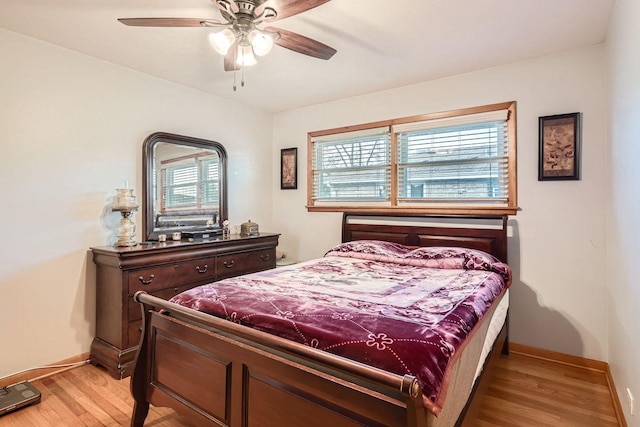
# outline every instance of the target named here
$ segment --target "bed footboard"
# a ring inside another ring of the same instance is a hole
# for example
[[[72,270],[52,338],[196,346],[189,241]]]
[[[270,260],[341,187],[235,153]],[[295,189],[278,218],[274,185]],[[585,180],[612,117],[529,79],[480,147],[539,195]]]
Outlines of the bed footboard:
[[[143,426],[150,405],[170,407],[202,426],[301,426],[308,427],[333,426],[426,426],[426,413],[416,377],[394,375],[230,322],[212,317],[140,292],[134,298],[143,305],[144,334],[136,359],[131,384],[135,405],[131,426]]]

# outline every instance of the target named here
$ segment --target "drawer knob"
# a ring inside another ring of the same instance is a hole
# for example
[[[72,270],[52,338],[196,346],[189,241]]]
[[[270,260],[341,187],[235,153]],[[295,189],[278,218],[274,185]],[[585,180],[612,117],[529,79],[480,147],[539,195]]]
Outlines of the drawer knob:
[[[224,261],[223,264],[226,268],[232,268],[234,264],[235,261],[233,260],[229,261],[231,262]]]
[[[145,280],[143,276],[139,276],[139,278],[140,282],[144,285],[146,285],[150,284],[153,280],[155,276],[153,275],[155,274],[151,274],[149,278],[149,280]]]
[[[208,269],[208,265],[206,263],[202,269],[200,266],[197,266],[195,267],[198,273],[206,273]]]
[[[263,260],[261,261],[268,261],[270,259],[270,255],[268,254],[264,254],[259,257]]]

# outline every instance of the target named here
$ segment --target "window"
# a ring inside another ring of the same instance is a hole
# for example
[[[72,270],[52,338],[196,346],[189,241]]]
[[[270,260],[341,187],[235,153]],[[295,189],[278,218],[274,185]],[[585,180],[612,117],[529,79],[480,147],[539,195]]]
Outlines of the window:
[[[210,155],[183,158],[175,164],[164,167],[162,171],[163,183],[162,187],[164,206],[163,211],[171,211],[189,209],[200,209],[217,207],[219,196],[219,185],[218,158]]]
[[[388,131],[384,128],[366,130],[359,132],[348,132],[316,139],[312,155],[314,165],[313,190],[316,201],[350,201],[354,202],[371,201],[388,201],[390,197],[390,147]]]
[[[393,120],[318,132],[309,133],[309,152],[311,164],[308,193],[308,209],[314,211],[347,211],[351,210],[404,211],[431,213],[489,213],[514,214],[517,209],[516,196],[515,102],[506,103],[442,113]]]

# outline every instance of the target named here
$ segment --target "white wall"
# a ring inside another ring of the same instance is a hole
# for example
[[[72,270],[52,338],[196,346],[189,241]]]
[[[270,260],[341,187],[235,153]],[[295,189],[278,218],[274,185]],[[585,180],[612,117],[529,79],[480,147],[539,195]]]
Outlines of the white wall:
[[[229,211],[231,222],[238,224],[250,218],[268,229],[271,224],[272,185],[268,177],[272,177],[271,147],[263,141],[271,132],[271,117],[259,111],[128,70],[10,32],[0,29],[0,53],[4,61],[0,71],[0,185],[2,189],[0,219],[2,240],[0,265],[0,377],[28,368],[73,357],[89,350],[95,327],[95,271],[88,247],[110,244],[119,215],[109,211],[110,199],[125,179],[134,184],[138,198],[142,200],[142,142],[151,132],[164,131],[220,141],[229,153]],[[140,212],[134,220],[141,225]],[[143,232],[138,228],[138,241]]]
[[[607,175],[605,159],[608,147],[603,47],[596,47],[387,91],[280,113],[274,116],[274,171],[279,165],[279,148],[299,147],[299,189],[274,192],[274,229],[282,233],[281,247],[290,257],[304,260],[319,256],[340,241],[340,213],[306,213],[306,134],[311,131],[513,100],[517,101],[518,171],[518,193],[521,210],[510,222],[515,233],[509,242],[509,260],[514,270],[511,304],[511,339],[518,343],[601,360],[607,360],[607,316],[602,304],[607,298],[605,262],[605,207]],[[573,112],[583,112],[582,180],[567,182],[537,182],[538,148],[538,116]]]
[[[609,284],[608,309],[609,361],[626,419],[630,426],[640,426],[640,418],[637,413],[640,409],[637,401],[640,397],[640,309],[640,285],[636,255],[640,253],[640,167],[640,146],[639,142],[640,128],[640,29],[640,3],[636,0],[617,0],[607,41],[610,93],[611,151],[609,168],[611,175],[609,209],[607,225],[608,240]],[[630,388],[636,400],[635,409],[636,415],[631,417],[627,404],[626,388]]]

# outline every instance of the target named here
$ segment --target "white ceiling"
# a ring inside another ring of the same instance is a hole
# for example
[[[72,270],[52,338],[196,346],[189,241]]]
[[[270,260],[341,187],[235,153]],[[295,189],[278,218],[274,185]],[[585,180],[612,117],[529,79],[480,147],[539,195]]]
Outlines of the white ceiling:
[[[273,25],[320,41],[336,49],[336,55],[327,61],[305,56],[277,46],[255,66],[245,69],[246,86],[233,92],[233,73],[223,71],[223,60],[208,44],[206,28],[152,28],[128,27],[118,22],[117,17],[184,17],[221,19],[218,9],[210,0],[0,0],[0,27],[29,36],[131,69],[271,112],[275,112],[402,86],[556,53],[603,42],[615,0],[335,0],[301,14],[277,21]]]

